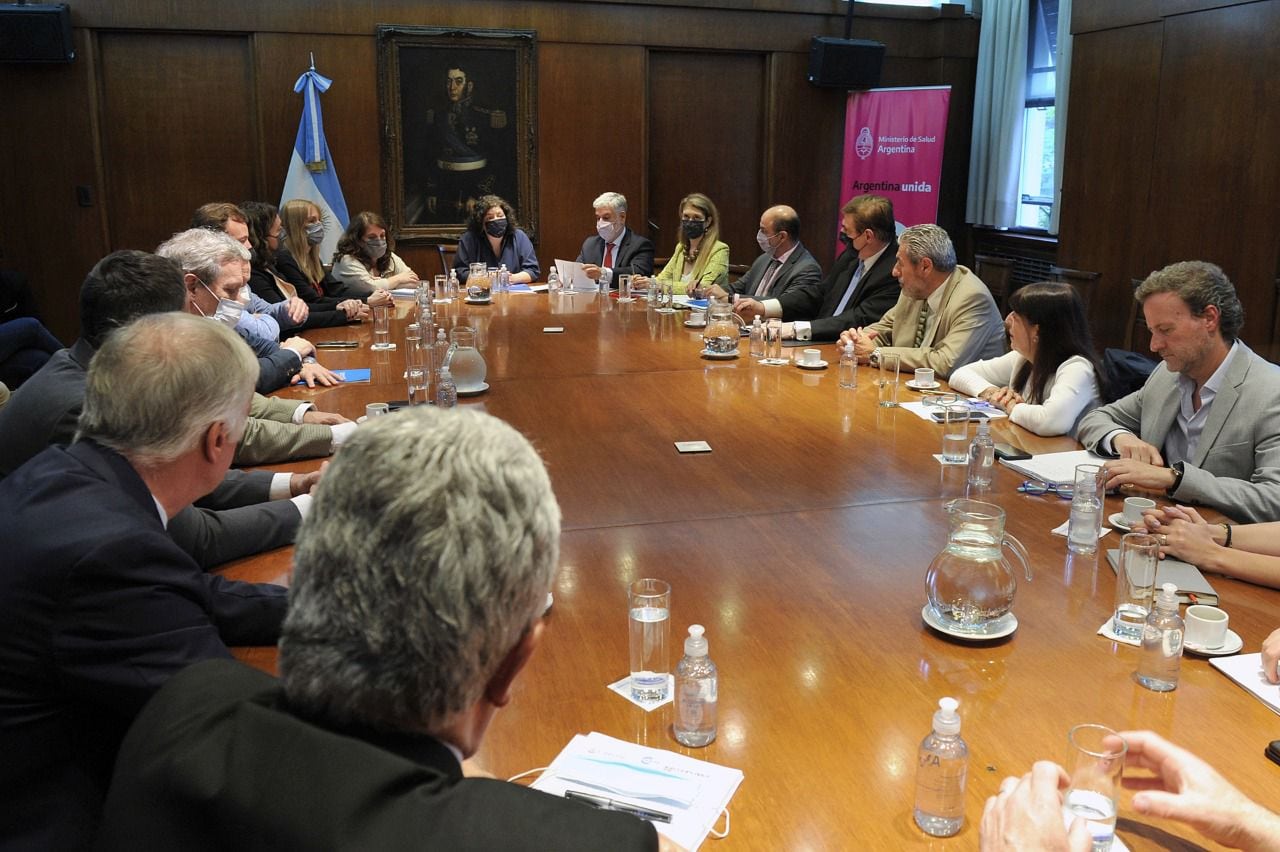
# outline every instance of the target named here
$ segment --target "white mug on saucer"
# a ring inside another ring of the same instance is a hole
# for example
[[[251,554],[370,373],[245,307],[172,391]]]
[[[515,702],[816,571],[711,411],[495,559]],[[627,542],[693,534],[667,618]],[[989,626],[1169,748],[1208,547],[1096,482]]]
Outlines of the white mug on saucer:
[[[805,348],[802,353],[802,363],[808,366],[816,366],[820,361],[821,350],[814,348]]]
[[[914,373],[915,384],[920,387],[929,387],[935,384],[935,374],[933,369],[929,368],[917,368]]]
[[[1223,610],[1213,606],[1198,604],[1187,607],[1185,614],[1185,630],[1184,637],[1186,644],[1209,650],[1220,648],[1225,644],[1228,630],[1229,615]]]
[[[1132,529],[1139,529],[1143,524],[1143,513],[1156,507],[1155,501],[1149,498],[1137,497],[1129,497],[1124,500],[1123,511],[1124,522]]]

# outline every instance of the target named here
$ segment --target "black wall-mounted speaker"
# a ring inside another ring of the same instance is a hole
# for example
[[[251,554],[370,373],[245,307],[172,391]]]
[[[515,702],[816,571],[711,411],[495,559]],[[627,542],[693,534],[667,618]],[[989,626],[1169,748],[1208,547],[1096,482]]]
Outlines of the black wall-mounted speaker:
[[[71,27],[69,6],[65,4],[48,4],[36,5],[0,3],[0,62],[25,63],[66,63],[74,60],[75,53]]]
[[[811,41],[808,81],[814,85],[846,89],[869,89],[879,85],[885,50],[885,44],[868,40],[827,37],[814,37]]]

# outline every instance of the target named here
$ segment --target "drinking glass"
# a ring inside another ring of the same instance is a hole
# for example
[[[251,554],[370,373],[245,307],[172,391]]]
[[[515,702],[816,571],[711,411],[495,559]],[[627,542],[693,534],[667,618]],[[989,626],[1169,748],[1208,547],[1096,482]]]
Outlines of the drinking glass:
[[[882,353],[879,359],[879,406],[884,407],[896,407],[898,403],[898,398],[900,363],[900,355],[893,353]]]
[[[1119,788],[1128,744],[1112,729],[1096,724],[1082,724],[1072,728],[1069,733],[1069,751],[1067,765],[1070,782],[1064,797],[1064,809],[1069,817],[1081,817],[1086,820],[1094,852],[1107,852],[1112,846],[1116,821],[1116,793]]]
[[[628,274],[623,274],[619,276],[618,291],[618,302],[624,303],[633,301],[631,294],[632,282],[632,276]]]
[[[427,378],[427,372],[422,366],[411,366],[407,371],[408,400],[411,407],[426,404],[429,398],[429,390]]]
[[[1113,630],[1118,636],[1136,639],[1140,637],[1152,604],[1155,578],[1158,560],[1159,542],[1156,536],[1143,532],[1135,532],[1124,535],[1121,540],[1116,569],[1116,584],[1115,607],[1112,623]]]
[[[638,579],[631,584],[628,595],[631,690],[633,699],[646,701],[664,699],[667,695],[669,666],[668,643],[669,638],[671,589],[669,583],[657,579]]]
[[[392,306],[384,304],[372,307],[374,340],[371,349],[375,351],[387,351],[396,349],[394,344],[390,342],[390,318]]]
[[[673,284],[669,281],[662,281],[655,284],[658,294],[658,304],[657,313],[669,314],[674,313],[673,300]]]
[[[1086,555],[1096,553],[1102,511],[1105,479],[1100,465],[1085,464],[1076,466],[1068,531],[1068,549],[1072,552]]]
[[[448,275],[442,274],[434,275],[433,283],[434,289],[434,301],[440,303],[446,303],[452,300],[449,288],[449,279]]]
[[[783,349],[782,342],[782,333],[783,327],[781,319],[775,318],[769,321],[766,327],[766,362],[777,364],[783,363],[782,354]]]
[[[943,439],[942,454],[945,462],[956,463],[967,461],[968,455],[968,429],[970,409],[967,404],[960,403],[948,406],[943,409]]]
[[[405,329],[405,354],[406,368],[409,369],[422,364],[422,332],[420,323],[409,323]]]

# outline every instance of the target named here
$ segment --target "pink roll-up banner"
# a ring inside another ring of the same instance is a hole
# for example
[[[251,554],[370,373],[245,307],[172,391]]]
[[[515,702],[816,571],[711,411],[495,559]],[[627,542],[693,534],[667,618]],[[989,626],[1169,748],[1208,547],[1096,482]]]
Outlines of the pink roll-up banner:
[[[896,221],[906,226],[935,222],[950,94],[950,86],[876,89],[850,93],[847,104],[843,163],[841,204],[855,196],[869,193],[883,196],[892,200]]]

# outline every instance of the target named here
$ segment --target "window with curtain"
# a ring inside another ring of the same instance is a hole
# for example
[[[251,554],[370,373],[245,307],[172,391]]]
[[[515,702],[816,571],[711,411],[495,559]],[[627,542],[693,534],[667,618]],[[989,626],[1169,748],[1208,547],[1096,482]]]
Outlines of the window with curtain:
[[[1018,227],[1048,231],[1052,214],[1055,180],[1055,104],[1059,0],[1031,0],[1028,33],[1026,91],[1023,115],[1023,144],[1019,185],[1020,204],[1017,220]]]

